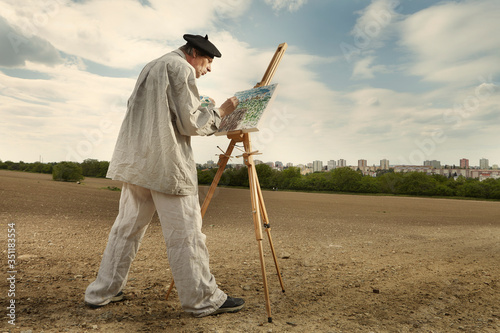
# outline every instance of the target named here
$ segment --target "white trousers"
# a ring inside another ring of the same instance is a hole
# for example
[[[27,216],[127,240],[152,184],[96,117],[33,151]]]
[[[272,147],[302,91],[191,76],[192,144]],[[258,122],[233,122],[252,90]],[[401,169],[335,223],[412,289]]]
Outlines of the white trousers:
[[[227,299],[227,295],[218,288],[214,276],[210,273],[208,251],[205,243],[206,237],[201,231],[202,223],[198,195],[182,196],[164,194],[135,185],[124,183],[122,188],[118,215],[110,232],[108,242],[103,255],[97,278],[87,288],[85,295],[85,301],[95,305],[104,305],[110,302],[111,298],[121,291],[125,287],[130,266],[139,248],[141,241],[156,209],[159,217],[167,249],[167,255],[180,301],[183,309],[197,317],[202,317],[210,314],[218,309]]]

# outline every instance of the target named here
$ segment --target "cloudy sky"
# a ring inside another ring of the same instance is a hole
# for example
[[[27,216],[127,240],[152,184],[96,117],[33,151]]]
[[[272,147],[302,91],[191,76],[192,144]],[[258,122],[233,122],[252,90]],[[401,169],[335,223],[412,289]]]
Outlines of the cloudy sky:
[[[272,81],[279,84],[278,95],[259,127],[260,131],[252,135],[254,147],[263,153],[260,160],[299,163],[345,159],[349,165],[355,165],[359,159],[366,159],[369,165],[379,164],[381,159],[389,159],[391,164],[422,164],[424,160],[439,160],[444,164],[459,164],[460,158],[468,158],[471,165],[479,165],[479,158],[488,158],[491,164],[500,164],[500,19],[500,0],[455,1],[401,0],[217,0],[213,1],[131,0],[25,0],[0,0],[0,160],[57,162],[65,160],[82,161],[87,158],[110,160],[127,102],[141,68],[148,62],[182,45],[184,33],[208,35],[224,56],[214,61],[212,73],[198,80],[199,91],[214,98],[218,105],[237,91],[249,89],[260,81],[278,45],[286,41],[288,48]],[[228,143],[227,137],[194,137],[193,145],[197,162],[217,160],[218,146],[225,149]]]

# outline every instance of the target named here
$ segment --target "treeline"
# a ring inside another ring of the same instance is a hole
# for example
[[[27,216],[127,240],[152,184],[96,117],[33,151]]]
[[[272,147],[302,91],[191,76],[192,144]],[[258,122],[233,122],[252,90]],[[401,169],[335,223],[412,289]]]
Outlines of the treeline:
[[[82,163],[72,162],[58,162],[44,163],[40,162],[26,163],[22,161],[18,162],[7,161],[3,162],[0,159],[0,169],[21,171],[37,173],[52,174],[55,180],[75,181],[83,179],[83,177],[92,177],[103,178],[105,177],[110,163],[106,161],[99,161],[95,159],[85,159]]]
[[[429,175],[419,172],[395,173],[391,170],[379,173],[376,177],[362,175],[362,173],[348,168],[340,168],[327,172],[312,173],[305,175],[300,175],[300,168],[291,167],[279,172],[264,164],[258,164],[256,168],[261,188],[266,189],[284,190],[362,193],[374,194],[376,193],[402,195],[429,196],[456,197],[467,197],[487,199],[500,199],[500,179],[488,179],[481,181],[477,179],[467,178],[460,176],[456,179],[438,175]],[[237,169],[226,169],[219,182],[220,185],[249,187],[247,167]],[[211,184],[217,169],[198,170],[199,184]]]
[[[327,172],[312,173],[302,176],[299,168],[291,167],[281,171],[275,170],[265,164],[258,164],[256,168],[261,188],[279,190],[337,192],[377,194],[375,193],[402,195],[453,197],[465,197],[500,200],[500,179],[488,179],[481,181],[471,178],[460,176],[455,179],[439,175],[429,175],[419,172],[395,173],[391,170],[379,172],[376,177],[362,175],[360,171],[355,171],[350,168],[340,168]],[[0,161],[0,169],[52,174],[54,180],[71,181],[77,181],[87,177],[105,178],[110,162],[93,159],[87,159],[80,163],[73,162],[43,163],[39,162],[29,163],[22,162]],[[249,186],[247,166],[238,169],[232,168],[227,168],[222,175],[219,185],[245,187]],[[198,175],[199,184],[210,185],[218,169],[199,170]]]

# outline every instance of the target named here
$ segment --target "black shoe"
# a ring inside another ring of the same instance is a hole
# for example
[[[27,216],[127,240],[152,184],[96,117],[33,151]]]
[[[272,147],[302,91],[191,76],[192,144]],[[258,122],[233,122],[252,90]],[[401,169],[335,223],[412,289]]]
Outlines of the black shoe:
[[[119,292],[119,293],[112,297],[110,303],[114,302],[118,302],[124,300],[124,295],[122,291]],[[89,307],[93,309],[96,309],[104,306],[108,304],[102,305],[96,305],[86,302],[84,303]]]
[[[241,298],[233,298],[228,296],[226,301],[224,302],[222,306],[213,313],[211,314],[230,313],[234,313],[240,311],[243,307],[245,303],[245,301]]]

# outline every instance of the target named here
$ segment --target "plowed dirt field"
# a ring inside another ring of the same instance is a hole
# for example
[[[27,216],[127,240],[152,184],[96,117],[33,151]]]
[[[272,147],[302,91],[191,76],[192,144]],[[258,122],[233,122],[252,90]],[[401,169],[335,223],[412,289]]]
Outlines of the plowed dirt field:
[[[95,278],[110,229],[117,214],[120,192],[109,190],[122,184],[110,180],[86,178],[81,184],[52,181],[51,176],[0,170],[1,272],[2,332],[318,332],[500,332],[500,202],[427,198],[299,193],[275,191],[263,191],[271,226],[271,231],[286,292],[281,291],[268,241],[264,237],[264,247],[273,321],[269,323],[267,318],[258,249],[252,221],[249,190],[219,188],[205,216],[204,229],[211,258],[211,269],[220,287],[230,295],[244,298],[247,304],[241,312],[197,319],[182,311],[175,291],[165,300],[171,276],[159,222],[156,216],[152,220],[130,272],[124,301],[93,310],[83,304],[84,289]],[[15,298],[8,295],[12,287],[8,264],[8,235],[15,233]],[[15,300],[15,326],[9,323],[9,305]],[[208,189],[200,187],[200,199]],[[14,224],[15,232],[8,232],[9,224]]]

